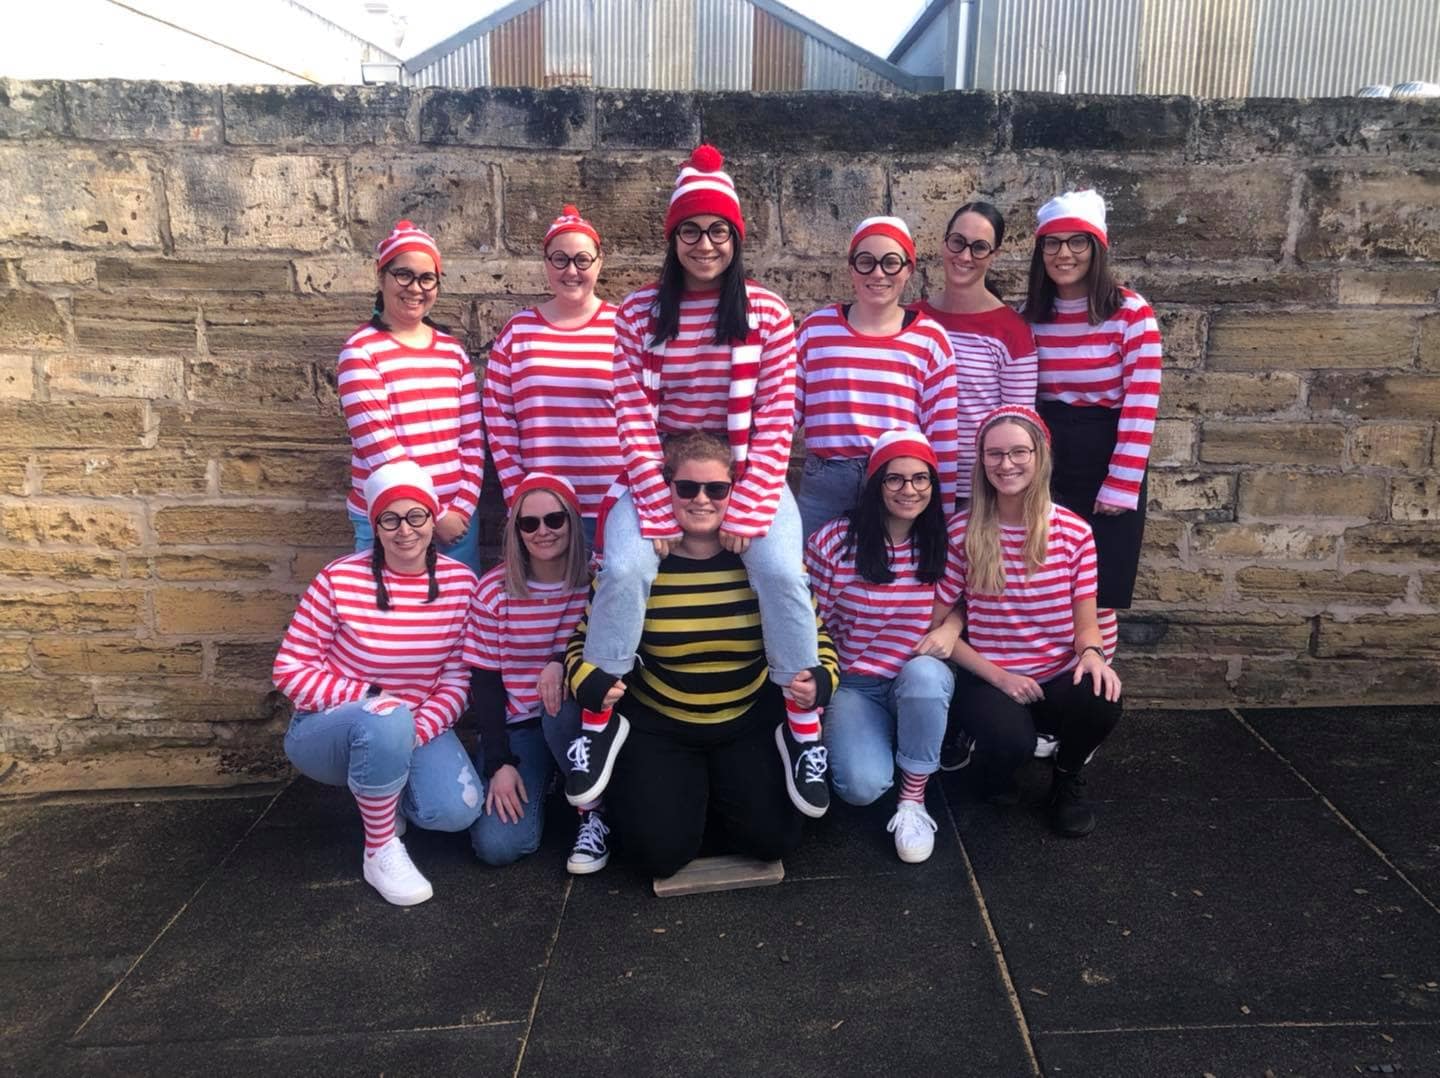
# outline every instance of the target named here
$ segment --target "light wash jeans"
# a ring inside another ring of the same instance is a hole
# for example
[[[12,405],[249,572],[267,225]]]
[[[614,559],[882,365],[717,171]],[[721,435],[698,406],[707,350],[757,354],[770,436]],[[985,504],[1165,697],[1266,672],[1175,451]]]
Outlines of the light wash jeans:
[[[775,518],[766,536],[753,540],[742,558],[752,587],[758,595],[770,679],[784,688],[796,675],[819,664],[815,613],[804,568],[800,519],[794,498],[784,486]],[[604,557],[596,580],[583,659],[616,677],[624,677],[633,668],[642,635],[647,601],[659,566],[652,542],[641,535],[639,516],[627,491],[608,513],[604,541]]]
[[[865,485],[865,474],[868,458],[823,458],[807,453],[803,467],[803,477],[797,503],[802,522],[803,535],[806,542],[824,524],[848,511],[858,503]]]
[[[319,712],[296,712],[283,742],[288,759],[307,777],[327,785],[345,786],[359,796],[382,797],[404,789],[399,809],[409,821],[424,829],[451,832],[468,829],[483,806],[482,785],[454,731],[446,731],[419,748],[414,747],[415,734],[414,717],[405,705],[383,715],[369,714],[358,701]]]
[[[941,659],[919,655],[907,661],[896,678],[842,673],[840,684],[826,711],[822,739],[828,750],[830,780],[836,796],[853,805],[870,805],[893,786],[895,767],[921,776],[937,771],[955,681],[952,669]]]
[[[470,829],[471,844],[478,858],[488,865],[499,867],[511,864],[538,850],[543,834],[546,794],[557,763],[563,763],[569,743],[580,733],[580,714],[578,705],[571,698],[563,703],[557,716],[542,715],[540,727],[511,728],[508,733],[511,751],[519,758],[518,770],[529,800],[523,804],[524,813],[519,820],[507,823],[497,814],[486,814],[483,808]],[[475,764],[477,771],[484,772],[484,745],[476,749]]]
[[[439,552],[465,564],[478,574],[479,570],[479,530],[472,515],[471,524],[464,536],[453,545],[437,544]],[[374,528],[371,522],[366,518],[347,511],[355,537],[355,552],[367,552],[373,549],[375,542]]]

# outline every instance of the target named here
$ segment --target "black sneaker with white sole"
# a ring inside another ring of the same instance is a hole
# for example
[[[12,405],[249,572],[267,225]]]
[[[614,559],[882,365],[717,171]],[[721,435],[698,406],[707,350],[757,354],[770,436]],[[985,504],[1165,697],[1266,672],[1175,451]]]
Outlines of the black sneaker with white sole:
[[[820,818],[828,810],[830,799],[827,779],[828,767],[828,751],[819,741],[799,742],[793,737],[788,724],[782,722],[775,730],[775,740],[786,770],[786,785],[791,801],[802,814],[812,818]]]
[[[949,773],[964,769],[970,764],[974,748],[974,740],[961,730],[956,736],[942,743],[940,758],[940,769]]]
[[[567,750],[566,799],[573,806],[589,804],[601,798],[610,780],[615,760],[629,732],[629,721],[619,714],[613,714],[601,731],[593,733],[583,730],[571,743]]]
[[[1051,788],[1047,801],[1047,815],[1052,831],[1066,837],[1078,838],[1088,836],[1096,826],[1095,814],[1084,794],[1085,781],[1079,773],[1067,773],[1055,768]]]
[[[599,810],[582,811],[580,823],[572,850],[567,860],[567,871],[571,874],[582,875],[597,872],[604,868],[608,862],[609,854],[606,838],[610,830],[603,820]]]

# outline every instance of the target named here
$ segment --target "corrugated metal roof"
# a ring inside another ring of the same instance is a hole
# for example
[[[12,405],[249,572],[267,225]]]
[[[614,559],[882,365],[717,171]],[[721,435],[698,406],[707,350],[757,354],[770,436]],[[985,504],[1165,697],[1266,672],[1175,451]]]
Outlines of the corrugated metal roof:
[[[482,34],[439,56],[436,60],[413,72],[402,70],[402,77],[405,83],[414,86],[437,86],[451,88],[463,88],[490,85],[490,34]]]

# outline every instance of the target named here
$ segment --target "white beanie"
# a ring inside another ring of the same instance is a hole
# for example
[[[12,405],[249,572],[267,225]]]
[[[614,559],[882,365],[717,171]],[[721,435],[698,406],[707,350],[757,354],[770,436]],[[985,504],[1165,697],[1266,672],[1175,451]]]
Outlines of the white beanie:
[[[371,472],[364,483],[363,489],[369,520],[373,523],[388,506],[396,501],[407,498],[418,502],[436,516],[440,515],[438,501],[431,478],[421,466],[408,458],[383,465]]]
[[[1101,195],[1093,189],[1064,192],[1042,205],[1038,213],[1038,226],[1035,234],[1037,238],[1057,232],[1083,232],[1094,236],[1102,246],[1108,247],[1108,237],[1106,227],[1106,205]]]

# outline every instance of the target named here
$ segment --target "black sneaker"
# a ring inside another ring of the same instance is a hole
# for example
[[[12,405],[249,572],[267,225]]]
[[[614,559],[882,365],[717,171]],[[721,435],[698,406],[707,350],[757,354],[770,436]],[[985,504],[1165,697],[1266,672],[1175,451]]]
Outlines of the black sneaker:
[[[958,731],[955,737],[942,743],[940,758],[940,769],[949,773],[964,769],[970,764],[974,748],[974,740],[962,731]]]
[[[791,801],[800,812],[811,818],[820,818],[828,810],[830,799],[827,779],[828,751],[819,741],[802,743],[795,740],[786,721],[776,727],[775,740],[786,769],[786,784]]]
[[[1054,773],[1051,789],[1047,801],[1047,814],[1052,830],[1065,837],[1085,837],[1093,831],[1096,824],[1095,814],[1084,796],[1083,789],[1085,781],[1079,773],[1065,773],[1057,768]]]
[[[616,757],[629,732],[629,722],[622,716],[614,713],[603,730],[594,734],[583,731],[571,742],[566,754],[569,765],[566,776],[565,792],[567,801],[573,806],[588,804],[600,798],[608,785]]]
[[[581,812],[579,829],[566,866],[570,874],[582,875],[600,871],[608,864],[609,853],[606,840],[609,830],[597,809]]]

